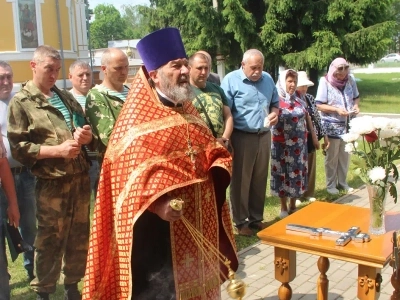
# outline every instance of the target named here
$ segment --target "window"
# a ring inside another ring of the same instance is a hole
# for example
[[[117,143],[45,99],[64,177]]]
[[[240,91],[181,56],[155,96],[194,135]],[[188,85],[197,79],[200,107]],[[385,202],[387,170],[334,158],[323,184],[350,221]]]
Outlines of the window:
[[[43,44],[43,35],[42,30],[41,15],[40,4],[44,2],[44,0],[5,0],[8,2],[12,2],[13,6],[14,22],[14,29],[17,45],[17,51],[31,51],[35,49],[40,45]]]

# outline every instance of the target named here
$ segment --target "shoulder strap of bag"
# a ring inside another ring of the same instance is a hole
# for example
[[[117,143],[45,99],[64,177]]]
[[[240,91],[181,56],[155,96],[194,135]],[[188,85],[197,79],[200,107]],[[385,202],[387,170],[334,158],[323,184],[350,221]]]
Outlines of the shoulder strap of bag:
[[[209,117],[205,108],[202,102],[198,97],[197,95],[196,98],[200,105],[204,113],[208,123],[209,123],[209,127],[211,130],[214,137],[217,138],[217,134],[214,128],[210,118]]]

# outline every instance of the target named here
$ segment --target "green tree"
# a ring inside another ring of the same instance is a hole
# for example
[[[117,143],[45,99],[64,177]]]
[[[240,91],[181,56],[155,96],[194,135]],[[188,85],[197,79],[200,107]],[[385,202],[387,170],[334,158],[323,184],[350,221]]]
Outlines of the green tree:
[[[95,19],[90,25],[90,30],[91,44],[93,48],[104,48],[108,46],[108,41],[113,40],[125,39],[126,38],[125,34],[126,24],[119,11],[112,5],[101,4],[94,7],[94,13]]]
[[[385,52],[391,42],[391,38],[395,24],[391,19],[390,9],[394,0],[373,0],[351,1],[342,0],[326,1],[305,1],[283,0],[274,0],[269,2],[265,25],[263,26],[260,34],[264,44],[269,46],[266,50],[267,56],[280,54],[281,62],[298,69],[311,68],[320,69],[326,67],[335,56],[343,56],[351,62],[362,64],[373,62]]]
[[[239,41],[235,39],[234,33],[225,31],[226,23],[222,13],[222,0],[219,0],[219,6],[218,10],[214,9],[210,0],[182,0],[178,1],[168,0],[150,0],[151,6],[144,11],[149,21],[149,27],[150,31],[170,26],[176,27],[180,29],[187,53],[190,55],[199,50],[207,50],[214,58],[218,52],[224,54],[227,59],[228,64],[237,66],[242,54],[240,47]],[[216,63],[214,59],[213,63]]]
[[[393,43],[392,44],[388,52],[400,52],[400,0],[395,0],[393,6],[393,11],[392,9],[393,17],[396,22],[395,32],[392,38]]]
[[[279,64],[298,69],[309,69],[314,81],[319,70],[324,70],[335,57],[342,56],[352,63],[364,64],[378,60],[392,43],[392,38],[395,25],[393,10],[393,3],[399,0],[360,0],[356,1],[342,0],[267,0],[263,1],[249,0],[218,0],[218,10],[212,9],[212,0],[150,0],[152,6],[145,12],[149,18],[149,26],[152,31],[166,26],[177,26],[181,31],[186,48],[189,54],[199,49],[204,49],[215,55],[218,48],[226,56],[231,67],[238,66],[242,53],[249,48],[257,48],[264,53],[266,69],[273,73]]]
[[[134,39],[139,39],[151,32],[150,31],[149,22],[148,17],[144,14],[147,10],[147,6],[139,5],[123,5],[123,14],[122,18],[124,19],[126,26],[125,30],[125,34],[127,38]]]
[[[344,0],[318,1],[270,0],[265,17],[266,22],[261,29],[260,36],[265,47],[264,54],[275,64],[282,64],[297,69],[309,70],[312,81],[317,82],[319,70],[326,70],[333,58],[341,56],[353,63],[364,64],[376,61],[388,49],[395,26],[390,10],[394,0],[371,0],[349,1]]]

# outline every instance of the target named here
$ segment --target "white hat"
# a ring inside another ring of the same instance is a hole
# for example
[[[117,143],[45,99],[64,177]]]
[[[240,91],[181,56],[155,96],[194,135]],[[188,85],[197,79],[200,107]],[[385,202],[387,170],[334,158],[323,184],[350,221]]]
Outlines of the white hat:
[[[314,83],[308,79],[307,73],[304,71],[298,71],[297,74],[298,74],[298,78],[297,87],[305,86],[310,87],[310,86],[314,86]]]

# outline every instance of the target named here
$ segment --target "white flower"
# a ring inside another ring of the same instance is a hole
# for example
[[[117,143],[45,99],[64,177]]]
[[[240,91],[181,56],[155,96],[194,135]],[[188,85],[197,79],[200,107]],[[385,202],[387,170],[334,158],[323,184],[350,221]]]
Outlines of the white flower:
[[[357,141],[356,143],[355,141],[353,145],[353,143],[347,143],[345,146],[344,151],[348,153],[353,153],[356,149],[358,145]]]
[[[400,136],[400,119],[392,119],[390,123],[390,128],[394,130],[396,132],[396,136]]]
[[[390,119],[390,121],[388,127],[398,131],[400,130],[400,119],[396,119],[398,118],[394,119]]]
[[[358,117],[351,120],[349,124],[350,128],[349,132],[355,134],[359,134],[359,135],[363,134],[367,134],[375,130],[376,129],[373,124],[373,118],[370,116],[361,116],[363,117]]]
[[[342,135],[341,136],[342,140],[347,143],[350,143],[356,141],[360,136],[359,134],[353,133],[347,133]]]
[[[384,139],[388,139],[398,135],[398,132],[396,130],[392,129],[382,129],[380,132],[380,138]]]
[[[377,181],[382,180],[384,179],[386,175],[385,173],[385,169],[381,167],[377,166],[379,167],[374,167],[374,168],[368,171],[368,175],[372,183],[376,183]]]
[[[373,119],[372,117],[372,122],[373,126],[377,129],[389,129],[390,127],[391,119],[384,117],[374,117]]]

